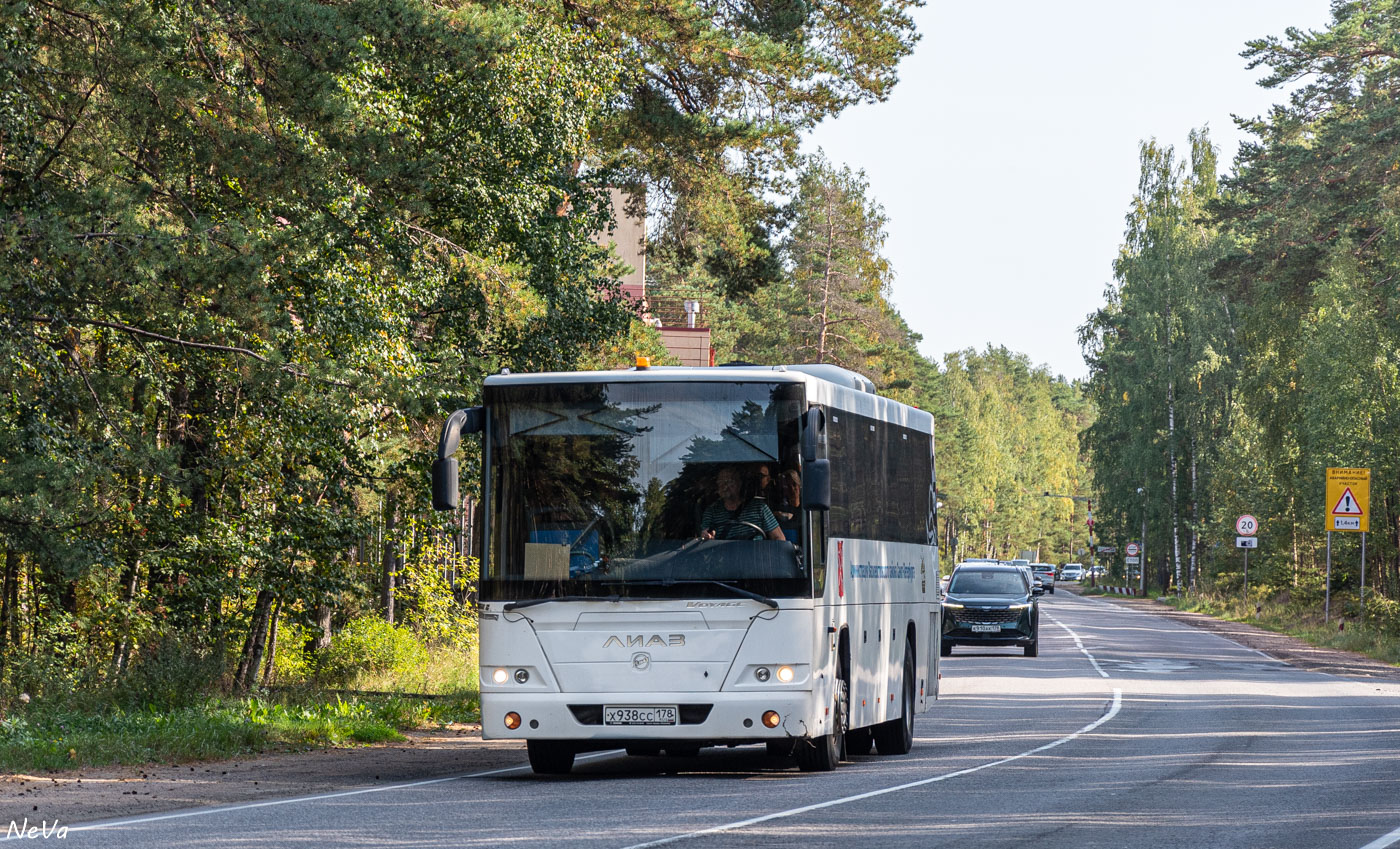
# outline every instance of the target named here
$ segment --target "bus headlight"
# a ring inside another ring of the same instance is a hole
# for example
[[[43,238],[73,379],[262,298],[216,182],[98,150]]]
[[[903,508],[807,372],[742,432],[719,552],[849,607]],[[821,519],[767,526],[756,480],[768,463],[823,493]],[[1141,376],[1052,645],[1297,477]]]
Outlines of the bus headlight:
[[[791,666],[780,666],[777,670],[777,678],[780,683],[788,683],[792,682],[796,674]]]
[[[508,679],[508,673],[506,669],[502,668],[498,668],[493,671],[491,677],[494,684],[505,684]]]
[[[767,682],[772,674],[767,667],[758,667],[754,672],[755,678],[761,682]]]
[[[781,721],[781,716],[775,711],[770,710],[763,713],[761,720],[764,725],[770,729],[777,728]]]

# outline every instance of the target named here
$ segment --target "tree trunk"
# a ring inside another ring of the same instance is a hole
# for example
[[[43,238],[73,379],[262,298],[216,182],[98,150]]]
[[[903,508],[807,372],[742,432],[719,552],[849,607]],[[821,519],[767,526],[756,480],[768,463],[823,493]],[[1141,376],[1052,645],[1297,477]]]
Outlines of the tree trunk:
[[[250,627],[241,654],[240,664],[235,676],[234,687],[237,692],[245,692],[253,685],[263,657],[269,620],[274,598],[272,591],[267,589],[261,589],[258,594],[250,621]]]
[[[128,552],[126,565],[121,578],[122,602],[129,609],[133,602],[139,582],[139,557],[133,552]],[[130,629],[128,625],[119,636],[114,647],[111,665],[112,677],[117,679],[124,673],[130,657],[131,649]]]
[[[382,569],[381,600],[385,621],[392,625],[395,621],[395,573],[397,569],[397,542],[394,535],[397,525],[397,502],[393,493],[386,493],[384,505],[384,533],[382,545],[381,560]]]
[[[330,647],[332,639],[332,632],[333,608],[329,605],[323,604],[317,606],[317,624],[320,632],[311,639],[309,648],[313,654]]]
[[[18,552],[6,546],[3,579],[0,583],[0,681],[3,681],[7,657],[12,648],[17,647],[19,638],[18,617],[18,591],[20,558]]]
[[[1199,567],[1198,552],[1200,543],[1199,532],[1200,525],[1199,512],[1198,474],[1197,456],[1198,446],[1196,438],[1193,433],[1192,439],[1191,474],[1191,498],[1192,506],[1190,559],[1189,564],[1189,586],[1192,591],[1196,590]]]
[[[278,635],[278,623],[282,601],[279,597],[275,602],[271,614],[271,621],[265,661],[262,678],[262,685],[265,689],[272,681]]]

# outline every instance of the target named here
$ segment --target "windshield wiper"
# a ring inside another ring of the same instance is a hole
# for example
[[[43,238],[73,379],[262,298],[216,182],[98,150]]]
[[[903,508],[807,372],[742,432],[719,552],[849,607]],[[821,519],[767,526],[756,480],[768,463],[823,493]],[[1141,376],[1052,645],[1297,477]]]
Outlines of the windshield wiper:
[[[668,579],[628,581],[619,579],[619,580],[604,582],[611,584],[624,584],[630,586],[661,586],[666,587],[692,585],[712,585],[721,587],[741,596],[761,603],[778,610],[780,605],[773,599],[730,583],[716,580],[700,579],[666,580]]]
[[[503,611],[512,611],[551,602],[574,601],[600,601],[619,602],[622,598],[616,594],[608,596],[591,596],[569,595],[510,602],[504,605]]]

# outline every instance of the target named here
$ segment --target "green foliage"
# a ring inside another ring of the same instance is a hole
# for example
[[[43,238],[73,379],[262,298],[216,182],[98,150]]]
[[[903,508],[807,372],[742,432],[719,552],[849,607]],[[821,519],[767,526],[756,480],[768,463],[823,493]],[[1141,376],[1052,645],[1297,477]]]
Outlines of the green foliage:
[[[426,665],[429,653],[422,640],[409,627],[387,623],[375,615],[363,615],[352,620],[333,637],[330,645],[318,659],[320,675],[329,683],[345,685],[361,672],[388,672],[408,676]]]
[[[907,0],[852,3],[619,5],[583,3],[257,2],[225,7],[77,0],[0,5],[0,410],[0,540],[5,552],[0,620],[0,689],[100,687],[129,675],[171,634],[240,672],[237,685],[255,684],[270,621],[285,628],[272,661],[278,676],[295,679],[305,673],[298,649],[317,610],[364,607],[374,578],[360,549],[380,515],[409,516],[424,506],[427,447],[444,411],[468,402],[483,376],[500,368],[557,369],[616,361],[660,344],[615,297],[617,264],[592,239],[608,222],[607,186],[648,190],[695,227],[680,242],[727,287],[748,292],[776,278],[769,191],[794,160],[798,132],[851,103],[884,98],[915,41]],[[460,616],[427,573],[408,575],[406,609],[431,640],[466,639]]]
[[[783,279],[753,292],[744,319],[730,326],[737,337],[730,344],[762,362],[827,362],[862,372],[883,383],[886,376],[882,367],[886,350],[912,346],[908,331],[888,302],[892,270],[881,253],[886,235],[884,210],[869,196],[865,174],[834,167],[820,155],[808,160],[798,179],[796,196],[786,214],[793,224],[781,250],[789,268]]]
[[[1328,466],[1361,466],[1373,470],[1367,581],[1379,604],[1400,596],[1399,467],[1391,444],[1400,424],[1400,299],[1395,290],[1400,224],[1397,212],[1400,28],[1393,0],[1334,3],[1331,27],[1253,40],[1245,52],[1251,67],[1267,66],[1266,87],[1301,82],[1287,103],[1244,125],[1255,136],[1217,187],[1215,163],[1202,134],[1194,135],[1190,168],[1177,167],[1170,152],[1145,144],[1142,182],[1107,305],[1086,325],[1084,339],[1095,370],[1090,386],[1101,415],[1087,437],[1112,536],[1121,542],[1138,536],[1135,526],[1147,515],[1149,552],[1160,565],[1184,545],[1202,586],[1241,586],[1242,558],[1232,549],[1234,516],[1248,512],[1261,519],[1261,547],[1250,558],[1250,581],[1312,600],[1321,590],[1325,566],[1324,475]],[[1360,581],[1356,535],[1340,534],[1334,541],[1334,587],[1355,587]]]
[[[945,535],[952,538],[954,557],[1019,557],[1022,550],[1036,550],[1042,562],[1089,561],[1077,552],[1088,547],[1087,502],[1061,496],[1087,497],[1087,471],[1079,453],[1078,437],[1091,415],[1078,390],[1042,368],[1032,368],[1027,358],[1000,347],[980,354],[970,350],[946,356],[937,405],[939,488],[944,504]]]
[[[397,595],[407,609],[406,623],[422,643],[449,650],[469,650],[474,648],[477,630],[475,617],[470,610],[458,602],[443,569],[453,561],[457,561],[459,580],[474,586],[479,574],[479,562],[474,558],[456,556],[448,539],[423,545],[407,560],[396,574]]]
[[[632,319],[614,293],[613,264],[591,238],[607,219],[607,169],[579,170],[595,151],[590,128],[611,109],[624,68],[610,44],[595,34],[502,7],[415,2],[253,3],[231,10],[139,2],[103,5],[84,1],[56,6],[10,3],[0,11],[0,36],[13,46],[0,79],[0,413],[0,537],[7,554],[4,588],[15,594],[21,582],[34,600],[0,628],[0,666],[51,681],[67,667],[94,684],[119,677],[166,633],[200,635],[208,655],[256,665],[270,605],[306,613],[354,592],[347,554],[363,541],[387,490],[408,510],[425,503],[426,433],[480,376],[499,367],[568,367],[588,346],[612,337]]]
[[[38,704],[23,712],[15,712],[0,721],[0,772],[70,769],[82,766],[182,761],[231,756],[257,751],[269,744],[268,729],[252,723],[232,709],[210,705],[164,711],[154,710],[87,712],[71,710],[49,710]]]
[[[715,2],[711,0],[666,0],[645,4],[552,1],[529,7],[573,26],[588,27],[609,40],[626,68],[616,110],[596,125],[596,136],[612,164],[636,186],[646,185],[663,203],[685,250],[697,249],[703,259],[739,270],[740,280],[762,262],[767,193],[782,188],[782,173],[796,162],[799,134],[854,103],[883,100],[897,81],[897,64],[912,51],[918,39],[909,12],[921,4],[918,0],[861,0],[857,2]]]
[[[12,704],[0,720],[0,771],[12,773],[117,764],[166,763],[234,757],[263,751],[403,741],[401,730],[459,722],[479,721],[479,702],[474,696],[429,700],[396,697],[380,698],[329,698],[314,691],[291,692],[282,695],[239,699],[214,699],[184,706],[92,709],[61,701],[36,700],[27,705]]]

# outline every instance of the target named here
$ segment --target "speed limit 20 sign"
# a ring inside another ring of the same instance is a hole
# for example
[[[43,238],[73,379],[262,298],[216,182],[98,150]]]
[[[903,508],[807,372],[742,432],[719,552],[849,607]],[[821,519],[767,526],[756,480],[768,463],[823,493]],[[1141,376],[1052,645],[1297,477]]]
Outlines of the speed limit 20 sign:
[[[1254,516],[1247,514],[1238,517],[1236,524],[1237,533],[1242,536],[1254,536],[1258,530],[1258,521]]]

